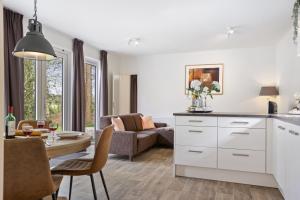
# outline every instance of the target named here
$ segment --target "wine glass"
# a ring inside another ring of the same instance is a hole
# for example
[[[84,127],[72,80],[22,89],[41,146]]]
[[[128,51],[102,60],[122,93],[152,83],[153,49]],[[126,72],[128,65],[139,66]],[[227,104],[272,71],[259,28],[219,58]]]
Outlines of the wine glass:
[[[40,128],[44,128],[45,126],[45,121],[43,120],[38,120],[37,123],[37,127]]]
[[[52,141],[56,140],[55,139],[55,132],[58,128],[58,123],[55,123],[53,122],[49,124],[49,130],[52,132],[50,134],[52,138]]]
[[[32,126],[28,124],[24,124],[22,127],[23,134],[28,137],[32,134],[33,130],[33,127]]]
[[[49,124],[49,129],[51,132],[55,132],[58,128],[58,123],[55,123],[53,122]]]

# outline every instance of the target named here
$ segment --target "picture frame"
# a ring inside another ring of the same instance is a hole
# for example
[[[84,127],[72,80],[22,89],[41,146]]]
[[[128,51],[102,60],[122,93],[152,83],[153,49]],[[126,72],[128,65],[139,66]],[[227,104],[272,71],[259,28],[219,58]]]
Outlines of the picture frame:
[[[223,87],[224,69],[224,65],[225,64],[222,63],[218,64],[204,64],[186,65],[185,68],[185,94],[187,94],[187,90],[189,87],[192,80],[199,80],[202,82],[210,82],[215,81],[219,82],[220,86],[220,92],[213,92],[213,95],[223,95]]]

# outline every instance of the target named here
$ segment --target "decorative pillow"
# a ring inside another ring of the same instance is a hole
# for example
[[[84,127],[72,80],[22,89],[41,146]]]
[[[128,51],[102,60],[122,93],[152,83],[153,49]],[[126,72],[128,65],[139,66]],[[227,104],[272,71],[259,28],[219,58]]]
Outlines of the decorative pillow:
[[[137,131],[135,120],[132,115],[121,115],[118,117],[120,117],[124,125],[126,131]]]
[[[142,116],[141,119],[142,117],[142,122],[143,128],[144,130],[151,129],[155,128],[155,126],[151,116]]]
[[[112,117],[111,120],[113,127],[114,125],[114,130],[117,131],[125,131],[125,129],[122,119],[120,117],[116,118]]]

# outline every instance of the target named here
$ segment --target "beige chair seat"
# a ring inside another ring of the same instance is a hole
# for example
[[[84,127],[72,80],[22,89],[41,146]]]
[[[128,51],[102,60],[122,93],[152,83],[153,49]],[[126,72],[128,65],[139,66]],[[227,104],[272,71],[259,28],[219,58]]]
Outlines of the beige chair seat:
[[[108,153],[110,148],[112,137],[113,127],[112,125],[107,127],[102,131],[101,136],[97,144],[96,143],[96,148],[95,153],[93,159],[74,159],[66,161],[56,167],[52,169],[52,174],[66,175],[70,176],[70,177],[69,200],[71,200],[72,186],[73,180],[73,176],[89,175],[91,180],[94,198],[96,200],[97,200],[97,195],[93,175],[94,173],[99,172],[101,177],[102,181],[108,200],[109,200],[109,196],[107,188],[105,182],[102,170],[106,163],[108,158]]]
[[[92,166],[93,159],[72,159],[74,160],[70,160],[66,161],[52,169],[52,174],[60,174],[74,176],[79,176],[94,173],[96,173],[92,171],[91,165]]]

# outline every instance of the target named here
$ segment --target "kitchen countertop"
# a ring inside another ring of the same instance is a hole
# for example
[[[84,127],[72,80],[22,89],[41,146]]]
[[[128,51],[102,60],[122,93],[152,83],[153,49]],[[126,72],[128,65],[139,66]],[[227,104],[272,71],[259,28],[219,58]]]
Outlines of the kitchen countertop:
[[[246,117],[273,118],[286,122],[296,125],[300,126],[300,115],[282,114],[271,114],[253,113],[248,113],[230,112],[220,112],[202,113],[197,113],[183,112],[179,112],[177,113],[173,113],[174,116],[202,116],[221,117]]]

